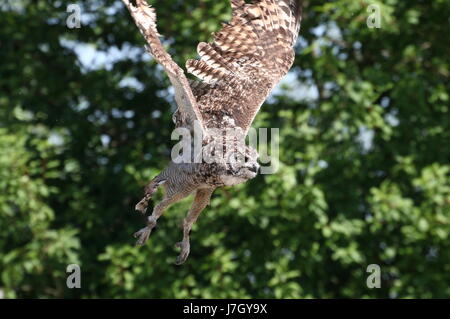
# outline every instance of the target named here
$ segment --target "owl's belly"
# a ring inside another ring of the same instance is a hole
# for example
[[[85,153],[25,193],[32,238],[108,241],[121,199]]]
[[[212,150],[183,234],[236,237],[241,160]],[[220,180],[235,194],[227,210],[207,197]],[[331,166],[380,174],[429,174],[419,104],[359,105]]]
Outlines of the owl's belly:
[[[246,181],[244,178],[242,178],[230,175],[221,175],[220,178],[223,184],[227,186],[237,185]]]

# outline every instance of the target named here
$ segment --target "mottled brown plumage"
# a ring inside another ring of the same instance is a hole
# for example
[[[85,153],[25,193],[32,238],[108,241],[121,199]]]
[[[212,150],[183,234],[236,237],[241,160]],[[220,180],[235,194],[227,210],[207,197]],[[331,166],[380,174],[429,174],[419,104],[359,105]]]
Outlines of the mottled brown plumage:
[[[144,198],[136,205],[136,209],[145,213],[148,203],[158,186],[162,185],[166,191],[164,199],[156,206],[148,219],[147,226],[135,234],[138,239],[138,244],[144,244],[148,238],[158,219],[169,205],[196,191],[194,202],[183,224],[183,240],[177,246],[182,249],[176,263],[180,264],[185,261],[189,253],[189,233],[193,224],[207,204],[214,189],[221,186],[238,184],[255,177],[258,168],[256,151],[242,144],[254,118],[272,89],[288,71],[292,65],[295,54],[293,48],[300,28],[301,10],[300,0],[230,0],[232,8],[232,17],[230,22],[223,25],[222,29],[213,35],[213,43],[200,43],[197,48],[199,59],[186,61],[186,70],[197,77],[196,81],[188,80],[182,69],[176,64],[162,46],[158,36],[155,11],[143,0],[123,0],[148,44],[147,49],[164,68],[174,88],[176,101],[178,108],[174,115],[174,121],[177,127],[185,128],[193,132],[195,126],[199,129],[202,137],[202,152],[209,151],[213,147],[216,161],[211,163],[204,159],[199,163],[177,163],[173,162],[147,185]],[[225,134],[225,128],[238,128],[240,133]],[[228,161],[239,154],[245,161]],[[223,147],[224,153],[218,152],[212,145]],[[190,160],[199,154],[194,154]]]

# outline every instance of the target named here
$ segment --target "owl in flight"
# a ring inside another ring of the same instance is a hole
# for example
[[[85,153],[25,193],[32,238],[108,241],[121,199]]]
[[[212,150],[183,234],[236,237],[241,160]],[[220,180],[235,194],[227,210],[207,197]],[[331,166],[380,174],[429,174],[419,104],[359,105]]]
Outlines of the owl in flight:
[[[301,0],[230,0],[232,11],[231,21],[224,24],[221,30],[213,34],[213,43],[199,43],[197,49],[200,58],[186,61],[186,70],[199,79],[194,81],[188,80],[182,68],[177,65],[161,44],[156,26],[156,12],[145,0],[122,0],[126,6],[147,43],[147,50],[164,69],[174,87],[175,99],[178,107],[173,117],[176,127],[200,136],[200,147],[192,154],[183,154],[184,161],[172,160],[168,167],[146,185],[144,198],[136,205],[136,210],[145,214],[152,195],[160,185],[164,187],[165,193],[163,200],[155,206],[152,213],[147,219],[147,226],[135,233],[138,245],[143,245],[148,239],[159,218],[168,206],[195,192],[195,196],[192,206],[183,222],[183,240],[175,245],[182,250],[176,260],[176,264],[185,263],[190,251],[189,235],[193,225],[204,208],[208,205],[213,191],[218,187],[239,184],[255,177],[259,169],[256,150],[242,143],[259,109],[273,88],[288,71],[294,62],[295,52],[293,48],[299,32],[301,16]],[[198,154],[205,156],[198,161]]]

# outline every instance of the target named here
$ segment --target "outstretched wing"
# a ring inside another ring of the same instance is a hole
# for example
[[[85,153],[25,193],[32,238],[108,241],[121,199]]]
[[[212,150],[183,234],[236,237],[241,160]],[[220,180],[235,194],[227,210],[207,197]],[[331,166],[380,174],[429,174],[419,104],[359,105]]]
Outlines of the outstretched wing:
[[[148,44],[147,49],[153,56],[157,62],[163,66],[174,88],[175,94],[175,99],[178,106],[177,119],[176,118],[177,126],[193,127],[196,120],[200,127],[204,131],[203,119],[197,103],[183,70],[175,63],[171,57],[165,50],[160,41],[156,26],[156,14],[154,9],[144,0],[122,0],[130,12],[135,22]]]
[[[246,133],[260,107],[270,93],[273,88],[288,71],[293,64],[295,53],[293,49],[300,28],[301,10],[300,0],[230,0],[233,12],[231,21],[223,26],[221,30],[214,34],[214,43],[200,43],[197,49],[200,60],[187,60],[186,67],[188,72],[198,77],[202,81],[191,81],[191,87],[202,112],[203,119],[206,127],[215,128],[239,126]]]

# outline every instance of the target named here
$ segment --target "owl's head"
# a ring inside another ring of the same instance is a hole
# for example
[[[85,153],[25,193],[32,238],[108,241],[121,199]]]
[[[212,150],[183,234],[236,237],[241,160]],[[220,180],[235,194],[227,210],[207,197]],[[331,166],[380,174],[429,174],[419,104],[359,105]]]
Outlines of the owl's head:
[[[257,151],[251,147],[245,146],[245,148],[240,150],[235,150],[227,156],[227,161],[225,174],[221,175],[222,182],[228,186],[239,184],[256,177],[260,167],[257,161],[258,157]]]

